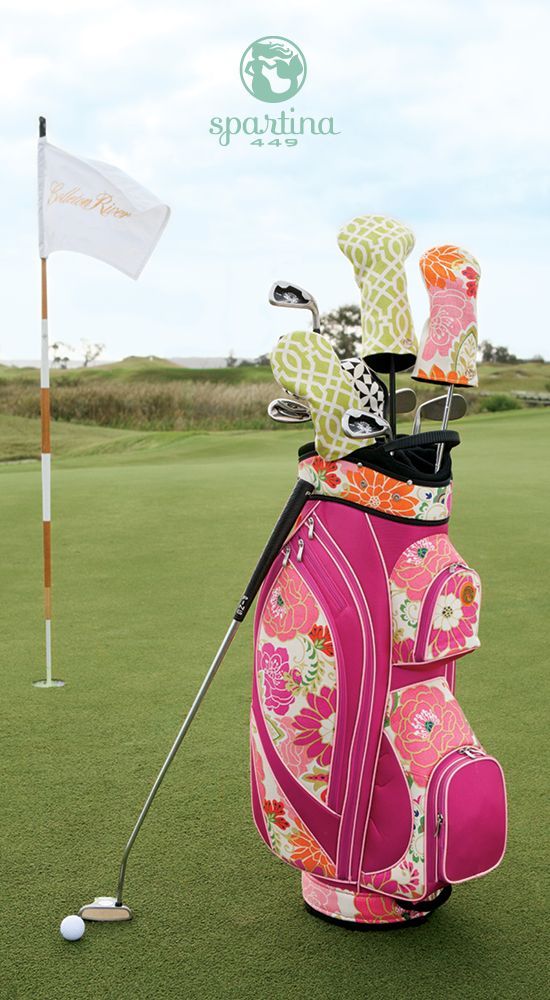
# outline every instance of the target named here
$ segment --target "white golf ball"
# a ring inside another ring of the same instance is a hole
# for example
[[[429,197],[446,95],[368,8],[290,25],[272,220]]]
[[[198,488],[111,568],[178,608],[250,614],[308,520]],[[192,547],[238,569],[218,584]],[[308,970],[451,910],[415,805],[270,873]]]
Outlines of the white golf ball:
[[[80,916],[73,914],[65,917],[60,924],[60,932],[64,939],[68,941],[75,941],[80,939],[84,935],[85,929],[85,924],[83,920]]]

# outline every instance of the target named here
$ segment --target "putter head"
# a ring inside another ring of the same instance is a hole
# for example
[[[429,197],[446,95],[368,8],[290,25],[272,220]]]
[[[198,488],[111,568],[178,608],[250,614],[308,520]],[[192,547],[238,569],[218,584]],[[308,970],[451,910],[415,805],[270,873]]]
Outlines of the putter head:
[[[415,391],[410,388],[403,388],[396,391],[396,411],[398,414],[411,412],[415,408],[417,399]]]
[[[115,897],[111,897],[99,896],[94,899],[92,903],[82,906],[79,911],[79,916],[84,920],[100,922],[115,922],[126,921],[132,919],[132,912],[129,907],[122,903],[118,905]]]
[[[312,313],[314,329],[317,330],[319,326],[319,312],[317,304],[312,295],[303,288],[295,284],[291,284],[287,282],[280,281],[274,283],[269,292],[269,303],[275,306],[300,309],[307,309]]]
[[[342,429],[345,435],[350,438],[376,438],[388,435],[391,433],[389,422],[384,418],[364,411],[353,409],[349,409],[344,414],[342,418]]]
[[[273,400],[268,406],[267,411],[269,416],[274,420],[278,422],[289,423],[301,423],[311,420],[309,409],[306,404],[296,399],[285,397]]]

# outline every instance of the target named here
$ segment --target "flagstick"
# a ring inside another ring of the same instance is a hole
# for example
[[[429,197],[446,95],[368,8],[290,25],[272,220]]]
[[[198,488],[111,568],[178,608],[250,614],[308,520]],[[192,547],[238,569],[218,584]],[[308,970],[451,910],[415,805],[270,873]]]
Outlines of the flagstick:
[[[46,679],[34,682],[34,686],[45,688],[63,686],[64,682],[52,678],[51,624],[52,611],[51,582],[51,462],[49,351],[47,279],[47,258],[41,258],[41,357],[40,380],[41,442],[42,515],[43,527],[44,608],[45,628]],[[45,119],[40,118],[40,137],[45,136]]]

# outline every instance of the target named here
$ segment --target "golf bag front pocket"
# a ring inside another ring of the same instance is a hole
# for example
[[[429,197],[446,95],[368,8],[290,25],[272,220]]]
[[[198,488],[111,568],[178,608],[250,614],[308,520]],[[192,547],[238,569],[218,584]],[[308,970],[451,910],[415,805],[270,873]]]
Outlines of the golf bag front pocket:
[[[394,780],[392,817],[394,825],[392,836],[397,845],[405,834],[408,838],[406,850],[399,857],[389,858],[375,871],[363,869],[361,884],[365,888],[410,901],[421,900],[446,884],[474,878],[497,866],[505,852],[506,810],[504,780],[498,762],[485,755],[444,678],[435,678],[390,692],[384,728],[384,734],[403,772],[409,792],[409,803],[404,806],[399,784]],[[378,833],[375,822],[371,822],[367,834],[364,866],[375,859]],[[384,780],[376,781],[375,795],[379,787],[386,811],[391,807],[387,801],[390,785]],[[371,817],[375,821],[378,808],[374,801]]]
[[[426,854],[427,889],[430,893],[444,884],[455,884],[484,875],[499,865],[505,852],[507,820],[506,813],[506,793],[503,773],[499,763],[478,745],[460,747],[443,759],[435,769],[430,779],[427,796],[426,823]]]
[[[445,533],[431,535],[410,545],[398,559],[390,578],[393,629],[392,658],[394,665],[411,666],[461,657],[479,647],[478,633],[481,586],[478,574],[464,563]]]

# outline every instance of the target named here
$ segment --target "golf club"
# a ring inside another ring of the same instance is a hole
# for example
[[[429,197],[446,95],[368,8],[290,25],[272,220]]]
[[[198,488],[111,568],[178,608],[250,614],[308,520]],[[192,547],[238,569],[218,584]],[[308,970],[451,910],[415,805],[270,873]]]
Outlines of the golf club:
[[[288,397],[281,397],[270,402],[267,409],[268,414],[275,422],[290,423],[301,423],[311,420],[309,409],[305,403]],[[396,394],[396,407],[397,413],[407,413],[414,409],[416,402],[416,393],[412,389],[404,388],[398,390]],[[361,413],[363,418],[368,418],[369,414],[362,411],[353,411]],[[351,420],[350,428],[354,423],[355,418]],[[353,434],[349,435],[345,432],[347,436],[362,436]]]
[[[269,293],[269,302],[274,306],[309,310],[312,314],[314,332],[320,332],[320,316],[318,306],[312,295],[298,285],[280,281],[274,283]]]
[[[376,438],[390,434],[390,426],[388,422],[385,418],[356,409],[349,409],[344,414],[342,418],[342,430],[347,437],[354,438],[364,438],[369,437]]]
[[[452,397],[451,403],[448,407],[449,399],[448,395],[441,396],[426,400],[418,406],[415,416],[412,430],[412,434],[418,434],[421,429],[422,418],[434,421],[445,420],[445,425],[441,427],[445,430],[449,420],[461,419],[465,415],[467,408],[465,397],[459,394]]]
[[[453,404],[456,399],[465,397],[459,397],[453,396],[454,387],[452,384],[448,387],[442,420],[441,429],[444,430],[447,428],[449,420],[453,419],[452,414]],[[434,470],[437,473],[440,467],[443,455],[443,444],[439,444],[436,451],[436,460]],[[466,404],[464,400],[464,408],[466,411]]]
[[[310,421],[311,417],[309,409],[305,403],[286,397],[282,397],[271,401],[266,409],[268,414],[275,422],[290,423],[300,423]]]
[[[132,911],[123,901],[123,894],[127,861],[143,822],[168,769],[189,729],[215,675],[221,665],[239,627],[249,611],[254,599],[276,556],[310,495],[313,491],[312,484],[299,478],[271,534],[234,614],[228,630],[205,676],[188,713],[148,795],[123,852],[119,872],[116,897],[97,896],[92,902],[81,907],[78,914],[85,920],[104,922],[118,922],[132,919]]]
[[[414,390],[410,388],[402,388],[397,390],[396,395],[396,414],[410,413],[415,408],[417,400],[416,394]]]

